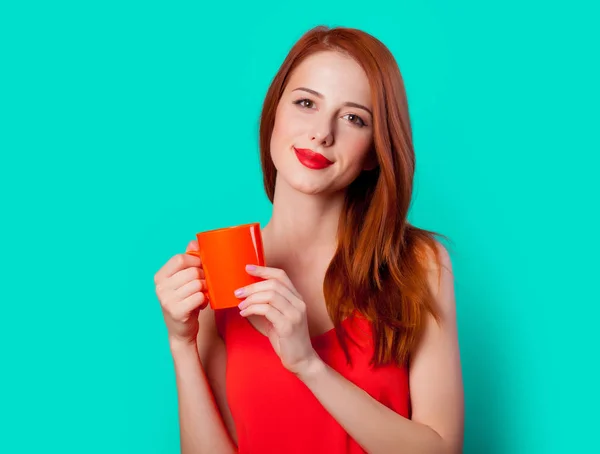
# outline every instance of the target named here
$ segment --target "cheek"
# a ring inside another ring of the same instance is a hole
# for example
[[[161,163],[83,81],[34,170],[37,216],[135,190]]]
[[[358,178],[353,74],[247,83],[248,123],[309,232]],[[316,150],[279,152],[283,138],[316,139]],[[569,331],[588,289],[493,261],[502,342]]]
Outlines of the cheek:
[[[295,140],[302,134],[302,131],[306,129],[304,125],[305,121],[300,115],[287,105],[282,106],[280,105],[277,110],[274,126],[271,139],[271,153],[275,153],[279,152],[281,148],[286,148],[294,144]]]
[[[348,137],[347,146],[343,146],[347,151],[347,155],[350,161],[348,165],[354,168],[361,168],[367,159],[372,146],[372,138],[369,136],[362,135],[358,137],[356,135],[352,137]]]

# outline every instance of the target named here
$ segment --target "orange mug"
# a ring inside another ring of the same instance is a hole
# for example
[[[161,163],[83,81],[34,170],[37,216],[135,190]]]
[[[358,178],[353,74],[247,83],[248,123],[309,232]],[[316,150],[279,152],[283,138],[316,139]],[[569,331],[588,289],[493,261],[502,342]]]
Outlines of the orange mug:
[[[199,247],[199,251],[186,251],[187,254],[201,257],[206,282],[209,302],[211,309],[223,309],[237,306],[242,301],[233,294],[236,289],[263,280],[262,278],[249,275],[244,268],[248,264],[265,266],[264,252],[261,231],[259,222],[200,232],[196,234]]]

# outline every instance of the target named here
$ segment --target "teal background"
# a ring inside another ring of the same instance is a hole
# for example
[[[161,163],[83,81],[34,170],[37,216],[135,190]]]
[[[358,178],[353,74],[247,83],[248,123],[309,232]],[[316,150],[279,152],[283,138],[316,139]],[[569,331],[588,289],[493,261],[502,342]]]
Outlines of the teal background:
[[[166,333],[153,286],[153,275],[170,256],[183,250],[196,231],[236,223],[268,220],[270,207],[263,191],[257,152],[258,116],[267,87],[291,45],[308,29],[317,24],[355,26],[375,35],[391,48],[399,63],[408,91],[418,164],[411,222],[451,237],[466,398],[466,453],[542,453],[591,452],[597,444],[598,375],[598,215],[599,125],[598,8],[593,2],[425,1],[212,3],[188,2],[4,2],[0,8],[0,62],[1,316],[0,453],[179,453],[176,392]]]

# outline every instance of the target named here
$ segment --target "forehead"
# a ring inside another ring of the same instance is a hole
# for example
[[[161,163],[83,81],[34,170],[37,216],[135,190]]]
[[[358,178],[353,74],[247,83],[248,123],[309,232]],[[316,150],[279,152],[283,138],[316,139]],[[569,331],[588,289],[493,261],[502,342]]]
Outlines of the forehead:
[[[362,104],[370,104],[371,99],[369,82],[366,74],[362,67],[352,58],[335,51],[324,51],[310,55],[297,66],[291,76],[286,91],[290,91],[300,87],[306,87],[317,91],[324,95],[327,100],[343,102],[349,101],[358,102]]]

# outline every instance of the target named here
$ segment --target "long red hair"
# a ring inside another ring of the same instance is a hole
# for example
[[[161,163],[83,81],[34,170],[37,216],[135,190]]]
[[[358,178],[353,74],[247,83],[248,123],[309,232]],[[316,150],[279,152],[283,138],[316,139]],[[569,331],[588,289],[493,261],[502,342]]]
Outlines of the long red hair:
[[[275,189],[276,169],[270,157],[270,140],[274,125],[277,106],[291,73],[307,56],[320,51],[339,51],[355,59],[365,71],[368,77],[372,93],[374,138],[373,147],[379,164],[374,170],[364,171],[347,187],[344,207],[340,218],[337,249],[326,272],[323,289],[328,312],[336,328],[337,335],[349,361],[345,332],[341,328],[341,321],[355,309],[372,322],[375,348],[372,364],[394,363],[406,366],[420,339],[428,313],[438,319],[434,297],[428,285],[429,258],[434,257],[439,265],[439,253],[435,238],[437,233],[417,228],[408,223],[407,216],[411,200],[415,167],[415,159],[406,93],[401,73],[393,56],[386,46],[374,37],[360,30],[340,27],[332,28],[318,26],[304,34],[291,49],[274,78],[265,97],[260,123],[260,152],[265,190],[272,203]]]

